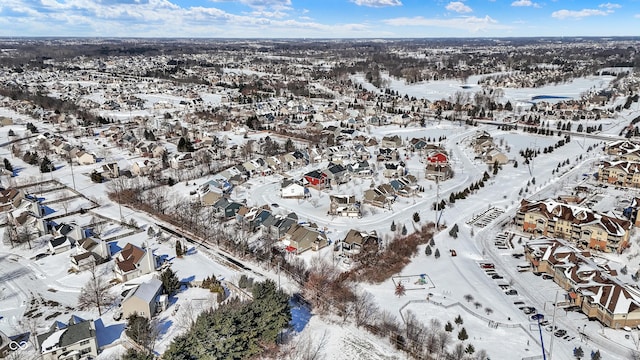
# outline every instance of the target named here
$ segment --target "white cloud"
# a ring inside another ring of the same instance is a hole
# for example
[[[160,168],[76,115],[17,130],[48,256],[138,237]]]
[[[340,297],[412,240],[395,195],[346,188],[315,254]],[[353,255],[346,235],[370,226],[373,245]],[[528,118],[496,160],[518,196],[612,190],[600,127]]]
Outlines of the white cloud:
[[[634,17],[636,18],[640,18],[640,14],[635,14]]]
[[[454,1],[456,2],[450,2],[446,7],[447,10],[452,11],[459,13],[468,13],[473,11],[470,7],[459,1]]]
[[[273,11],[255,10],[257,11],[252,11],[250,14],[255,17],[280,18],[284,18],[288,16],[289,15],[285,12],[279,11]]]
[[[352,0],[350,1],[354,3],[359,6],[376,7],[400,6],[401,6],[402,4],[403,3],[399,0]]]
[[[511,3],[511,6],[516,7],[539,7],[541,6],[537,3],[533,2],[529,0],[518,0]]]
[[[621,8],[621,6],[620,4],[610,3],[604,3],[599,5],[600,8],[604,8],[608,10],[612,11],[615,9]]]
[[[584,9],[575,11],[573,10],[568,10],[564,9],[553,12],[551,16],[558,19],[564,19],[569,18],[580,19],[585,17],[594,16],[606,16],[607,12],[601,10],[595,9]]]
[[[421,16],[409,18],[405,17],[383,20],[384,23],[393,26],[417,26],[434,27],[460,29],[475,33],[482,31],[499,29],[500,30],[508,30],[513,28],[511,26],[503,25],[494,19],[488,16],[482,17],[469,16],[450,19],[441,19],[425,18]]]
[[[287,10],[292,10],[292,5],[291,0],[208,0],[216,3],[223,2],[227,2],[234,1],[250,7],[254,9],[264,10],[265,9],[271,9],[280,11]]]

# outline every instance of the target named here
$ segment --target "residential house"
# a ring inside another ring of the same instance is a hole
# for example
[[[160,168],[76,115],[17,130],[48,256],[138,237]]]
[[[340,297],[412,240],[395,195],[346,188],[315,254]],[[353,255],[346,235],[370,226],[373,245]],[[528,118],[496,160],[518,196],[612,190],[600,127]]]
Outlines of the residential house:
[[[86,237],[82,227],[73,222],[70,223],[63,223],[59,224],[51,223],[51,234],[56,237],[61,236],[67,237],[71,240],[74,245]]]
[[[268,208],[260,208],[254,213],[252,213],[251,216],[246,216],[244,222],[247,227],[249,231],[254,232],[258,229],[265,220],[269,218],[273,218],[273,216]]]
[[[281,186],[281,198],[289,198],[302,199],[310,196],[309,190],[296,181],[291,181],[284,180]]]
[[[96,162],[96,156],[87,152],[83,151],[79,151],[75,154],[74,159],[74,161],[80,165],[88,165],[95,164]]]
[[[296,254],[300,254],[307,250],[312,249],[316,252],[329,244],[325,234],[317,229],[314,225],[308,226],[297,224],[293,224],[284,235],[282,241],[285,246],[287,251]]]
[[[391,209],[391,205],[395,202],[396,196],[393,192],[392,189],[388,190],[381,185],[375,188],[365,190],[363,196],[363,203],[369,204],[378,207],[386,209]]]
[[[386,148],[382,148],[382,147],[378,150],[379,154],[378,154],[376,159],[378,162],[389,161],[396,161],[400,158],[396,149]]]
[[[196,165],[196,161],[193,157],[193,153],[188,152],[182,153],[172,154],[169,158],[169,166],[173,169],[179,170],[180,169],[186,169],[194,167]]]
[[[105,164],[101,166],[100,171],[97,171],[105,178],[114,179],[119,177],[120,175],[120,170],[118,164],[119,163],[113,162],[111,163]]]
[[[407,175],[390,181],[389,184],[394,190],[394,193],[400,196],[406,197],[415,196],[419,187],[415,186],[416,181],[415,177],[411,175]]]
[[[516,215],[516,225],[525,232],[571,240],[580,248],[586,248],[595,249],[607,252],[616,252],[621,253],[628,245],[629,237],[630,221],[594,212],[590,209],[574,205],[564,204],[550,199],[539,201],[531,201],[524,199],[521,203]]]
[[[405,167],[400,164],[396,163],[384,163],[383,175],[387,178],[391,178],[398,177],[404,175],[404,168]]]
[[[357,230],[351,229],[346,235],[344,239],[340,243],[340,248],[342,252],[348,254],[349,256],[359,254],[363,248],[366,244],[371,243],[378,245],[378,240],[377,236],[374,232],[370,233],[362,232]]]
[[[412,138],[409,143],[408,147],[413,151],[420,151],[424,149],[427,145],[427,141],[424,137],[422,138]]]
[[[322,173],[327,181],[328,180],[331,185],[337,185],[347,183],[349,180],[349,173],[347,169],[340,164],[334,164],[330,163],[326,170],[325,169]]]
[[[90,237],[87,237],[79,242],[76,248],[76,255],[71,256],[71,266],[74,270],[79,271],[91,268],[91,267],[102,263],[110,258],[110,253],[108,249],[107,244],[104,240]]]
[[[353,153],[352,158],[353,158],[359,161],[366,161],[370,159],[371,158],[371,154],[363,144],[356,144],[353,146],[352,153]]]
[[[447,164],[449,163],[449,159],[447,154],[443,151],[432,151],[428,154],[426,159],[427,163],[436,164]]]
[[[72,317],[72,321],[67,324],[57,322],[45,333],[36,336],[36,340],[39,353],[39,359],[46,360],[71,360],[90,359],[98,356],[98,347],[95,326],[93,320],[82,321],[76,317]]]
[[[131,168],[131,173],[136,176],[145,176],[155,172],[161,169],[161,165],[157,162],[149,159],[141,160],[134,162]]]
[[[284,235],[293,225],[297,223],[298,219],[296,213],[291,213],[284,217],[280,216],[268,216],[260,225],[261,230],[264,235],[271,235],[275,239],[281,239]]]
[[[12,188],[4,189],[0,190],[0,212],[2,212],[17,208],[25,197],[23,190]]]
[[[48,249],[51,254],[59,254],[67,251],[71,249],[75,245],[75,241],[72,241],[72,239],[66,236],[57,236],[52,239],[48,241]]]
[[[328,212],[328,215],[334,215],[346,217],[356,217],[360,218],[362,214],[361,211],[361,205],[359,201],[356,201],[355,196],[351,195],[330,195],[330,204]]]
[[[212,205],[215,215],[220,218],[225,219],[230,219],[236,216],[236,214],[243,205],[242,203],[236,202],[229,199],[225,197],[221,197]]]
[[[318,170],[313,170],[303,175],[304,178],[309,185],[309,186],[313,187],[317,189],[323,189],[327,186],[329,182],[326,179],[327,175],[324,173]]]
[[[402,147],[403,143],[402,138],[398,135],[389,135],[383,137],[380,143],[380,147],[383,148],[397,149],[401,147]]]
[[[488,164],[493,164],[498,163],[496,164],[502,165],[507,164],[509,160],[507,156],[496,148],[491,148],[486,151],[482,156],[483,160]]]
[[[479,131],[475,133],[471,141],[472,148],[473,146],[475,150],[477,147],[482,147],[482,144],[486,144],[488,142],[492,144],[493,144],[493,139],[490,134],[486,131],[482,130],[484,131]]]
[[[157,264],[155,256],[153,254],[151,249],[144,249],[129,243],[115,256],[115,263],[114,272],[117,280],[124,282],[152,272],[156,270]]]
[[[373,171],[369,162],[365,160],[364,160],[348,164],[346,167],[349,172],[350,172],[351,176],[362,177],[369,177],[373,175]]]
[[[224,194],[223,190],[217,187],[207,187],[204,193],[200,193],[200,201],[202,205],[207,206],[211,206],[217,202],[218,200],[224,196]]]
[[[134,289],[130,290],[122,301],[121,306],[122,316],[126,319],[135,313],[148,319],[152,318],[160,308],[159,297],[162,291],[162,282],[153,276],[151,279],[138,285]]]
[[[444,181],[449,179],[453,177],[453,171],[449,164],[427,163],[425,169],[425,178],[430,180],[439,181]]]

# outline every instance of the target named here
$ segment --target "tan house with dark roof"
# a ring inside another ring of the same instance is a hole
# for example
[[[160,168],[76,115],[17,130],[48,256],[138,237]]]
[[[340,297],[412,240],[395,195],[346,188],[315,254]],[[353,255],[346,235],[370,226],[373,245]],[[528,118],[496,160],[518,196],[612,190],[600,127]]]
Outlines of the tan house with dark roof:
[[[297,254],[299,254],[309,249],[316,251],[328,245],[328,241],[325,234],[319,231],[316,227],[299,225],[300,224],[293,224],[285,234],[282,241],[286,247],[287,251]]]

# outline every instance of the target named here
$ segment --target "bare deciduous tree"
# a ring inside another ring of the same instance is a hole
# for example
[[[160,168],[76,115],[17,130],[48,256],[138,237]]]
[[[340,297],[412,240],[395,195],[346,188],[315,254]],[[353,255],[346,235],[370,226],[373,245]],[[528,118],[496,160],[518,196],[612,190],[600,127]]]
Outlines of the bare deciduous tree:
[[[361,326],[367,324],[371,324],[375,322],[375,316],[378,312],[378,310],[373,297],[369,292],[365,291],[361,291],[356,294],[356,298],[353,304],[353,313],[356,326],[360,327]]]
[[[103,308],[112,304],[115,300],[115,296],[110,292],[109,285],[104,275],[100,273],[100,269],[94,264],[90,268],[90,277],[81,290],[78,300],[78,305],[80,309],[88,309],[96,306],[100,315],[102,315]]]
[[[307,332],[303,335],[295,342],[290,345],[284,352],[282,358],[286,360],[324,360],[326,357],[323,350],[328,342],[328,333],[326,329],[320,337],[314,336],[309,332]]]

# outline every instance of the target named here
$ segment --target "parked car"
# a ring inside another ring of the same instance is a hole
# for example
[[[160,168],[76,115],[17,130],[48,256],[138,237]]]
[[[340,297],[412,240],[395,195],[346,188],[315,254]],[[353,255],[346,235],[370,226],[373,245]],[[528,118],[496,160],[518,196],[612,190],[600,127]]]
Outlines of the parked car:
[[[492,279],[503,279],[503,277],[501,275],[495,274],[493,276],[492,274]]]
[[[528,315],[528,314],[532,314],[532,313],[536,312],[536,308],[534,307],[526,307],[522,308],[523,312]]]
[[[557,330],[554,334],[554,336],[558,337],[562,337],[566,335],[566,330],[562,329]]]
[[[553,279],[553,276],[552,276],[548,274],[544,274],[543,273],[542,278],[546,280],[550,280]]]
[[[544,320],[544,315],[539,313],[537,313],[531,316],[531,320],[535,320],[533,321],[540,320],[540,321]]]
[[[494,264],[490,263],[484,263],[480,264],[481,268],[486,269],[493,269],[495,268]]]
[[[506,290],[505,294],[510,295],[516,295],[519,293],[514,289],[512,289],[507,291]]]

